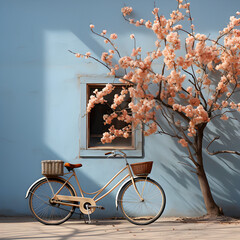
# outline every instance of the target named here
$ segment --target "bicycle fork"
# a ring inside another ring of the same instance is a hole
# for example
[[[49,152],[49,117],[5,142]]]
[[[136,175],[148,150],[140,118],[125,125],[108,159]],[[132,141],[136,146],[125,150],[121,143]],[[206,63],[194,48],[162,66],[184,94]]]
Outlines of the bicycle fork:
[[[135,180],[130,170],[131,169],[129,169],[131,181],[132,181],[134,188],[139,197],[142,203],[144,201],[143,197],[142,197],[145,186],[145,182],[142,190],[142,193],[140,194],[138,189],[137,188],[136,183],[135,185]],[[147,177],[146,178],[147,180]]]

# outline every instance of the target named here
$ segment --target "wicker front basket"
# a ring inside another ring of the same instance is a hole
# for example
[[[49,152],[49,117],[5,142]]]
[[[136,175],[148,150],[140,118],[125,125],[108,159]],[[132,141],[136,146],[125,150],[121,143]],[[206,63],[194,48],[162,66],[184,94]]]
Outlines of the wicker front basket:
[[[139,176],[146,176],[151,173],[151,171],[153,163],[154,162],[151,161],[147,162],[143,162],[131,164],[132,172],[133,170],[134,175]]]
[[[64,174],[63,165],[64,162],[61,160],[44,160],[41,162],[42,168],[42,175],[49,176],[62,176]]]

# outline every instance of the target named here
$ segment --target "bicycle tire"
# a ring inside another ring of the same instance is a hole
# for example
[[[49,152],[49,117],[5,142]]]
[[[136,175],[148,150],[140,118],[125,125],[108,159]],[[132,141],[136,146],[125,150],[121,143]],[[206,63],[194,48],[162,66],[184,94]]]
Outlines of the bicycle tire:
[[[29,199],[29,206],[32,213],[35,218],[40,222],[47,225],[58,225],[68,220],[72,215],[75,209],[75,207],[51,203],[50,201],[53,196],[53,192],[56,193],[65,182],[65,179],[55,178],[48,178],[36,184],[32,189]],[[67,182],[60,192],[61,195],[75,196],[75,190]],[[50,185],[48,185],[51,184],[51,188]]]
[[[151,223],[157,220],[162,214],[165,208],[166,202],[166,197],[164,191],[160,185],[152,179],[143,177],[139,177],[134,180],[137,188],[139,192],[143,199],[142,201],[137,193],[131,180],[126,183],[121,189],[119,193],[118,199],[118,203],[123,214],[126,219],[132,223],[138,225],[146,225]]]

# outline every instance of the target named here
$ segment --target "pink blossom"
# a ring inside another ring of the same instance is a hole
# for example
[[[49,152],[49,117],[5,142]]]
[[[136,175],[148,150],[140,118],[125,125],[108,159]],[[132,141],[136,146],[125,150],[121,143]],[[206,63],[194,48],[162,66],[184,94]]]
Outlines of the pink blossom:
[[[121,10],[121,11],[124,16],[129,15],[130,15],[133,9],[131,8],[133,7],[123,7]]]
[[[117,39],[117,34],[114,33],[110,35],[110,38],[114,40]]]
[[[200,104],[200,100],[197,98],[191,98],[189,101],[189,103],[193,106],[198,106]]]
[[[179,97],[183,99],[186,99],[187,98],[185,94],[183,93],[179,93]]]
[[[132,39],[134,39],[135,38],[134,34],[131,34],[130,37]]]
[[[159,10],[159,8],[154,8],[153,11],[154,14],[157,14]]]
[[[189,87],[186,89],[188,93],[191,93],[192,91],[192,87]]]
[[[134,23],[134,19],[129,19],[130,24],[133,24]]]
[[[175,61],[175,56],[176,56],[173,49],[172,49],[167,45],[162,52],[162,53],[164,57],[164,61],[168,68],[168,69],[172,69],[174,67]]]
[[[116,137],[113,135],[107,132],[105,132],[104,134],[103,132],[103,138],[102,136],[101,141],[103,144],[107,143],[111,143]]]
[[[204,79],[203,85],[204,83],[204,85],[208,85],[208,87],[211,83],[211,80],[207,77],[205,78]]]
[[[101,90],[103,91],[98,91],[97,89],[94,91],[95,95],[96,96],[92,95],[91,94],[87,107],[87,112],[90,112],[95,105],[100,103],[102,104],[106,102],[106,100],[104,100],[104,96],[108,95],[109,94],[113,91],[114,88],[112,84],[108,84]]]
[[[110,73],[109,71],[108,75],[113,76],[116,74],[115,69],[113,68],[111,68]]]
[[[186,9],[188,9],[189,6],[187,2],[186,4],[179,4],[179,8]]]
[[[152,28],[152,23],[148,20],[145,24],[146,28],[150,28],[148,29]]]
[[[229,117],[224,114],[219,118],[226,121],[226,119],[227,121]]]
[[[88,58],[91,54],[92,53],[89,52],[85,53],[85,57]]]
[[[157,39],[155,42],[155,46],[158,48],[161,46],[159,41]]]
[[[131,56],[136,56],[141,52],[141,48],[139,46],[137,49],[133,48]]]
[[[111,54],[106,53],[108,52],[103,52],[101,58],[101,60],[111,66],[112,65],[112,61],[113,55]]]
[[[188,144],[185,139],[181,139],[178,141],[182,146],[183,147],[187,147],[188,145]]]
[[[157,130],[157,124],[154,122],[152,122],[152,123],[148,125],[148,128],[145,132],[144,130],[144,135],[147,136],[148,136],[156,132]]]
[[[184,15],[178,10],[174,11],[176,10],[172,11],[172,13],[170,15],[172,19],[174,22],[179,21],[184,19]]]
[[[182,25],[178,24],[180,25],[177,25],[173,27],[173,31],[176,31],[183,28]]]
[[[229,102],[231,103],[229,104],[232,110],[233,109],[237,109],[238,105],[233,102]]]
[[[168,98],[168,103],[169,105],[173,105],[174,103],[174,99],[172,98]]]
[[[128,138],[129,137],[129,133],[128,132],[124,132],[123,135],[124,138]]]
[[[180,41],[179,36],[177,32],[172,32],[167,35],[166,40],[172,44],[173,48],[177,50],[178,49],[180,49]]]
[[[95,26],[92,24],[90,24],[90,28],[93,29]]]
[[[228,102],[226,101],[222,101],[222,107],[225,108],[228,106]]]
[[[136,21],[135,26],[137,26],[137,27],[141,25],[139,21]]]

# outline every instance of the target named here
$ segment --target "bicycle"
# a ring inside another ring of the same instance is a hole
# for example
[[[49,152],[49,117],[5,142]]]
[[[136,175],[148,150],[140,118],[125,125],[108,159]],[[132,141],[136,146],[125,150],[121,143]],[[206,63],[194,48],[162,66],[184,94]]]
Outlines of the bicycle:
[[[148,175],[151,171],[153,162],[147,162],[137,163],[129,165],[125,152],[119,151],[113,151],[105,153],[109,157],[119,157],[124,158],[126,162],[126,166],[119,171],[107,184],[97,191],[92,193],[87,193],[82,189],[74,169],[77,168],[82,167],[82,164],[77,164],[65,163],[64,165],[68,171],[67,173],[63,173],[63,161],[57,160],[49,160],[44,162],[45,170],[42,166],[42,173],[44,176],[33,183],[28,190],[25,198],[29,198],[29,207],[34,217],[41,223],[49,225],[55,225],[60,224],[68,220],[76,209],[79,208],[81,213],[88,215],[88,222],[91,223],[90,215],[97,209],[105,209],[101,206],[95,204],[105,197],[120,185],[124,180],[128,179],[119,189],[116,198],[116,207],[121,209],[123,216],[129,221],[134,224],[141,225],[147,225],[157,220],[162,214],[164,210],[166,202],[166,199],[164,191],[160,185],[155,181],[148,177]],[[121,174],[124,170],[128,171],[127,175],[117,182],[111,189],[101,196],[99,196],[115,178]],[[78,196],[76,191],[72,184],[68,181],[74,176],[81,196]],[[70,174],[68,178],[60,177],[62,176],[66,176]],[[93,195],[93,197],[84,197],[87,195]]]

